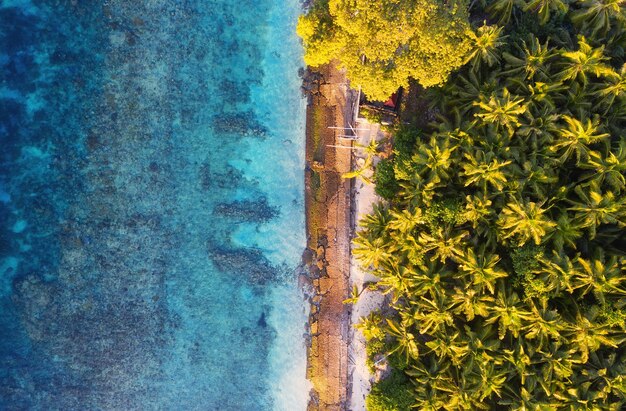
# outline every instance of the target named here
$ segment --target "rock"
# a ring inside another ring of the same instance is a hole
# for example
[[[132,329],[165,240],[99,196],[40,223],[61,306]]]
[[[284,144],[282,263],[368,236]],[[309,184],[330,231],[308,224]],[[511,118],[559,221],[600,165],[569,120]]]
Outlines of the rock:
[[[311,169],[318,172],[321,171],[323,171],[325,166],[324,165],[322,162],[317,161],[313,161],[311,164]]]
[[[313,256],[313,250],[309,249],[311,248],[306,248],[303,253],[302,256],[302,263],[306,265],[310,265],[312,264]]]
[[[319,246],[316,251],[317,253],[317,260],[324,259],[325,255],[325,250],[324,246]]]

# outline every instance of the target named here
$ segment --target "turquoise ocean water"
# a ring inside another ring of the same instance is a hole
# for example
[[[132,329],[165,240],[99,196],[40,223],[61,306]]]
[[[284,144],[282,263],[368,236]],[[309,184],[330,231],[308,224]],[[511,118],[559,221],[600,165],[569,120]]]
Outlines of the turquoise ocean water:
[[[0,0],[0,347],[0,410],[305,410],[308,396],[303,335],[306,315],[296,272],[305,245],[303,200],[304,102],[300,93],[301,48],[294,31],[300,0]]]

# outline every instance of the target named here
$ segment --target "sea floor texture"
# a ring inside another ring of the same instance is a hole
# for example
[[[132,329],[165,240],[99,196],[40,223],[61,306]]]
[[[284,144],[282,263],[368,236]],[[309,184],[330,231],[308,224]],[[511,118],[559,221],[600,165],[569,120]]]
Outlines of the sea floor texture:
[[[0,357],[0,410],[304,410],[308,396],[304,340],[305,304],[298,286],[297,271],[304,246],[303,169],[305,103],[300,92],[301,49],[294,28],[300,8],[300,0],[0,0]]]

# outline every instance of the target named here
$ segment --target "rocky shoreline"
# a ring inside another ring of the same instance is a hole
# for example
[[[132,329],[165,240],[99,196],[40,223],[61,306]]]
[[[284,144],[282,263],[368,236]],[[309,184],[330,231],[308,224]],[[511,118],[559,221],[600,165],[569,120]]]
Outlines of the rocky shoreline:
[[[304,254],[304,261],[308,268],[311,310],[308,324],[310,338],[307,353],[308,358],[307,375],[313,386],[307,410],[346,410],[349,398],[348,349],[350,334],[350,307],[342,303],[350,294],[351,180],[342,179],[341,174],[350,170],[352,153],[350,140],[338,138],[345,131],[329,127],[345,127],[352,122],[357,101],[357,93],[350,89],[344,74],[333,65],[327,65],[315,71],[307,70],[304,75],[303,88],[308,98],[306,124],[306,157],[305,190],[307,249]]]

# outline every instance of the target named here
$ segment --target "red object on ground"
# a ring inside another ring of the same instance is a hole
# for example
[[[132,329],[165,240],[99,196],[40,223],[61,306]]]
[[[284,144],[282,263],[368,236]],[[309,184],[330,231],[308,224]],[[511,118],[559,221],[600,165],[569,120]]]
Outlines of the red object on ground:
[[[391,95],[391,96],[384,104],[385,107],[388,107],[395,110],[398,100],[398,92],[396,92]]]

